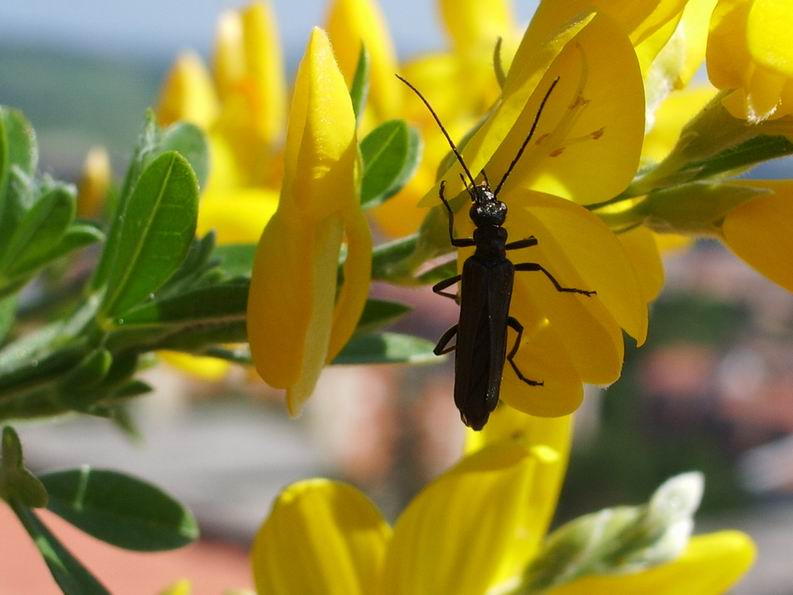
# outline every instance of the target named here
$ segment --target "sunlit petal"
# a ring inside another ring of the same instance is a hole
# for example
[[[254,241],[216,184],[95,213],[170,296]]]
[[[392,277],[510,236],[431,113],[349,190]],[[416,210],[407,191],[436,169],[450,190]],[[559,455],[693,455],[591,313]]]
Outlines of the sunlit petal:
[[[574,295],[560,296],[569,297],[587,305],[597,301],[601,302],[621,326],[641,344],[646,336],[647,324],[647,311],[634,270],[622,246],[611,231],[599,218],[573,203],[537,193],[515,196],[515,203],[519,204],[522,196],[526,208],[512,211],[510,216],[528,220],[526,225],[519,225],[521,229],[532,230],[540,241],[539,249],[555,267],[561,284],[570,287],[597,291],[597,296],[590,298]]]
[[[394,117],[398,114],[402,97],[395,74],[398,70],[395,52],[387,26],[376,0],[332,0],[326,23],[327,31],[332,42],[341,70],[349,84],[352,80],[357,64],[362,42],[366,46],[370,60],[370,78],[369,103],[375,114],[375,119],[379,121]]]
[[[202,235],[211,230],[215,231],[217,244],[246,243],[257,243],[267,223],[277,209],[278,194],[273,191],[249,187],[225,192],[208,192],[203,195],[200,202],[197,229],[198,235]]]
[[[312,391],[323,366],[347,339],[362,310],[368,286],[371,238],[360,212],[358,196],[358,155],[354,114],[345,81],[336,64],[328,38],[322,30],[315,28],[297,74],[285,152],[285,175],[278,209],[267,225],[258,246],[252,275],[248,306],[248,336],[257,370],[264,380],[275,387],[287,389],[287,403],[290,413],[296,415]],[[337,265],[345,232],[348,240],[348,260],[346,268],[351,279],[336,306]],[[339,327],[333,330],[334,319]]]
[[[166,125],[179,121],[187,121],[193,123],[202,128],[207,129],[213,124],[219,110],[218,101],[209,74],[199,56],[192,52],[187,52],[178,57],[166,79],[157,108],[158,119],[161,124]]]
[[[518,441],[507,441],[495,444],[471,455],[426,487],[411,503],[397,521],[384,568],[383,594],[392,595],[414,595],[434,593],[453,593],[457,595],[483,595],[501,577],[518,574],[528,558],[541,530],[535,523],[542,524],[545,520],[536,517],[536,512],[531,505],[539,469],[550,461],[544,449],[527,448]]]
[[[790,257],[793,252],[793,182],[787,180],[773,181],[761,181],[739,182],[743,184],[773,191],[772,195],[755,198],[733,209],[725,218],[722,229],[724,240],[728,247],[752,267],[768,278],[793,292],[793,268]]]
[[[259,593],[270,595],[369,595],[375,592],[391,530],[374,505],[358,490],[343,483],[320,479],[300,482],[292,485],[279,495],[269,516],[258,531],[251,554],[254,578]]]
[[[747,40],[749,52],[753,59],[763,66],[786,77],[793,78],[793,43],[791,39],[790,27],[793,22],[793,4],[787,0],[753,0],[747,24]]]
[[[661,292],[664,282],[664,270],[655,233],[644,227],[638,227],[617,236],[624,248],[627,255],[633,266],[641,290],[643,301],[648,303],[654,300]]]
[[[722,595],[747,572],[755,559],[755,546],[747,535],[733,530],[693,537],[684,553],[677,560],[637,573],[587,577],[550,591],[549,595],[663,595]]]

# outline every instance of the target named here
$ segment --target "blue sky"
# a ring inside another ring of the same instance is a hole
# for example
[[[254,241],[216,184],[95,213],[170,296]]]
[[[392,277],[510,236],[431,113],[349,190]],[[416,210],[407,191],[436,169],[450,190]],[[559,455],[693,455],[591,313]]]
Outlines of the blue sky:
[[[228,0],[138,0],[134,1],[82,0],[1,0],[0,5],[0,38],[111,54],[121,53],[141,57],[166,58],[187,46],[207,53],[213,37],[216,16],[222,9],[240,6],[244,2]],[[405,56],[421,51],[442,47],[445,42],[439,30],[434,0],[380,0],[401,54]],[[283,38],[288,54],[300,50],[312,25],[322,22],[326,3],[321,0],[273,0]],[[536,0],[517,0],[518,15],[527,20],[536,4]]]

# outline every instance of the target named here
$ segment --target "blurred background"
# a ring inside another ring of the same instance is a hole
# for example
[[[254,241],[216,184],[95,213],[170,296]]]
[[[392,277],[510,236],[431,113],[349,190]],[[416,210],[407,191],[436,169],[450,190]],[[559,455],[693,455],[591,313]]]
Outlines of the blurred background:
[[[393,518],[423,484],[458,458],[464,432],[452,403],[453,366],[449,362],[429,367],[335,367],[325,371],[316,394],[299,422],[288,420],[280,397],[239,368],[221,380],[205,381],[161,365],[146,372],[157,393],[140,401],[134,413],[143,435],[133,442],[102,420],[76,419],[19,427],[31,466],[41,470],[82,463],[123,469],[163,486],[191,506],[200,519],[203,542],[176,553],[145,556],[120,552],[52,522],[80,557],[117,593],[152,593],[181,577],[193,578],[197,593],[220,593],[224,587],[250,587],[245,550],[279,489],[293,480],[319,475],[343,478],[363,488]],[[652,309],[649,342],[640,350],[628,348],[622,380],[605,392],[593,389],[577,418],[576,443],[556,522],[606,506],[644,501],[658,484],[675,473],[698,468],[707,475],[706,493],[696,529],[739,528],[751,534],[760,547],[759,563],[735,593],[781,595],[793,592],[793,571],[787,559],[793,520],[793,297],[739,262],[716,243],[705,241],[668,256],[666,290]],[[134,2],[14,0],[0,3],[0,103],[23,109],[39,134],[42,169],[62,179],[77,180],[89,146],[107,146],[116,175],[123,173],[146,108],[154,104],[166,72],[179,51],[191,47],[206,58],[212,46],[218,13],[241,2],[202,0],[139,0]],[[0,594],[55,593],[44,568],[13,519],[0,510]],[[380,0],[402,59],[446,46],[433,3],[428,0]],[[457,317],[456,306],[428,291],[377,288],[378,293],[407,302],[416,309],[398,324],[398,329],[435,340]],[[320,0],[274,0],[289,73],[293,73],[312,25],[324,21],[325,6]],[[777,162],[754,172],[759,177],[791,177],[790,162]],[[528,21],[536,2],[519,2],[519,17]]]

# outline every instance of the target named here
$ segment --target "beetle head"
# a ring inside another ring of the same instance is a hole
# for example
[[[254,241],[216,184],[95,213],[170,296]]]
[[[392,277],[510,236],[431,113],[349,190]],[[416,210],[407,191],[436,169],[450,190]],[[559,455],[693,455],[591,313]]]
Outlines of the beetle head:
[[[481,184],[473,187],[471,194],[474,201],[469,212],[469,216],[477,227],[488,226],[494,226],[498,227],[503,225],[507,214],[507,206],[501,201],[497,199],[487,184]]]

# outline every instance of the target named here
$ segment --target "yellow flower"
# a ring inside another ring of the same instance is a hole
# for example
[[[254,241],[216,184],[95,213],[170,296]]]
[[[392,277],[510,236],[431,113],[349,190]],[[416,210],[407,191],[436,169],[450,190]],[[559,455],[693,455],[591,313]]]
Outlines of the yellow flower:
[[[512,240],[533,235],[540,241],[537,247],[511,254],[513,262],[532,261],[543,265],[565,286],[597,291],[595,298],[559,293],[542,274],[517,274],[511,312],[526,329],[516,360],[524,376],[545,382],[543,387],[529,388],[510,370],[505,371],[500,397],[509,404],[533,415],[556,416],[572,412],[582,401],[582,383],[609,384],[619,377],[623,356],[623,328],[641,344],[647,332],[647,302],[654,296],[656,281],[641,282],[641,263],[633,262],[622,243],[599,218],[577,203],[595,203],[618,195],[630,182],[638,166],[644,128],[644,96],[640,69],[631,42],[612,18],[589,13],[535,46],[530,45],[532,27],[523,39],[504,86],[501,101],[465,147],[464,156],[471,172],[485,170],[495,187],[518,152],[554,79],[560,78],[541,115],[536,133],[499,194],[510,210],[505,223]],[[455,163],[443,175],[450,198],[462,190],[459,164]],[[472,225],[464,208],[456,218],[457,236],[470,236]],[[437,204],[437,188],[423,199],[425,205]],[[462,249],[460,261],[471,253]]]
[[[357,65],[362,43],[366,48],[370,59],[369,82],[369,95],[367,111],[372,113],[368,117],[370,123],[379,122],[398,116],[402,97],[398,82],[393,75],[397,70],[396,54],[387,27],[376,0],[331,0],[326,24],[328,35],[333,45],[339,66],[349,87]]]
[[[781,117],[793,113],[793,48],[789,28],[793,18],[793,4],[785,0],[719,0],[713,13],[707,51],[708,74],[712,83],[720,89],[735,89],[726,99],[724,104],[732,115],[755,122]]]
[[[430,594],[481,595],[512,592],[528,563],[538,554],[553,514],[566,463],[570,437],[570,417],[546,420],[508,412],[504,407],[469,447],[469,453],[455,466],[425,487],[403,512],[392,529],[372,503],[354,487],[338,482],[320,479],[297,482],[282,492],[256,536],[251,555],[257,592],[270,595],[424,595]],[[616,576],[584,577],[551,593],[645,593],[717,595],[732,583],[750,566],[754,548],[743,534],[731,533],[697,537],[679,559],[647,570]],[[604,581],[610,590],[585,590],[589,581]],[[688,584],[701,589],[685,591]]]
[[[310,395],[323,366],[335,357],[352,334],[366,300],[371,268],[371,235],[359,204],[358,155],[355,117],[346,83],[337,65],[327,35],[315,27],[298,71],[292,100],[285,152],[285,172],[278,209],[265,228],[258,246],[252,275],[248,311],[248,336],[255,365],[262,378],[272,386],[287,389],[287,404],[291,414],[298,414],[302,404]],[[341,246],[346,236],[347,248],[343,285],[337,299],[337,267]]]
[[[193,122],[208,134],[211,167],[207,187],[203,189],[199,211],[198,234],[214,229],[219,243],[255,242],[277,205],[276,187],[280,177],[277,152],[284,130],[286,85],[278,34],[273,13],[268,2],[253,2],[240,11],[227,11],[220,17],[211,77],[198,55],[190,52],[178,58],[165,82],[158,107],[158,119],[163,126],[179,120]]]
[[[449,131],[455,138],[461,138],[498,98],[500,89],[493,70],[493,53],[498,36],[503,38],[502,58],[507,67],[519,35],[507,0],[497,0],[484,3],[477,0],[452,1],[439,0],[438,7],[446,31],[451,43],[451,49],[417,57],[401,65],[401,73],[427,96]],[[435,183],[438,165],[450,150],[443,137],[437,134],[436,123],[422,105],[417,103],[409,90],[400,85],[395,91],[400,99],[401,116],[418,128],[424,141],[421,161],[414,175],[397,195],[372,211],[372,215],[380,230],[390,237],[404,236],[417,230],[426,212],[416,206],[428,187]],[[394,83],[396,69],[392,67],[389,76]]]
[[[104,147],[98,146],[90,148],[86,156],[82,174],[78,184],[77,215],[82,218],[94,218],[100,216],[111,180],[111,167],[108,153]]]
[[[213,125],[218,115],[219,110],[218,99],[209,74],[200,57],[192,51],[188,51],[179,56],[166,78],[157,108],[157,114],[160,124],[168,125],[178,121],[187,121],[207,130]]]

